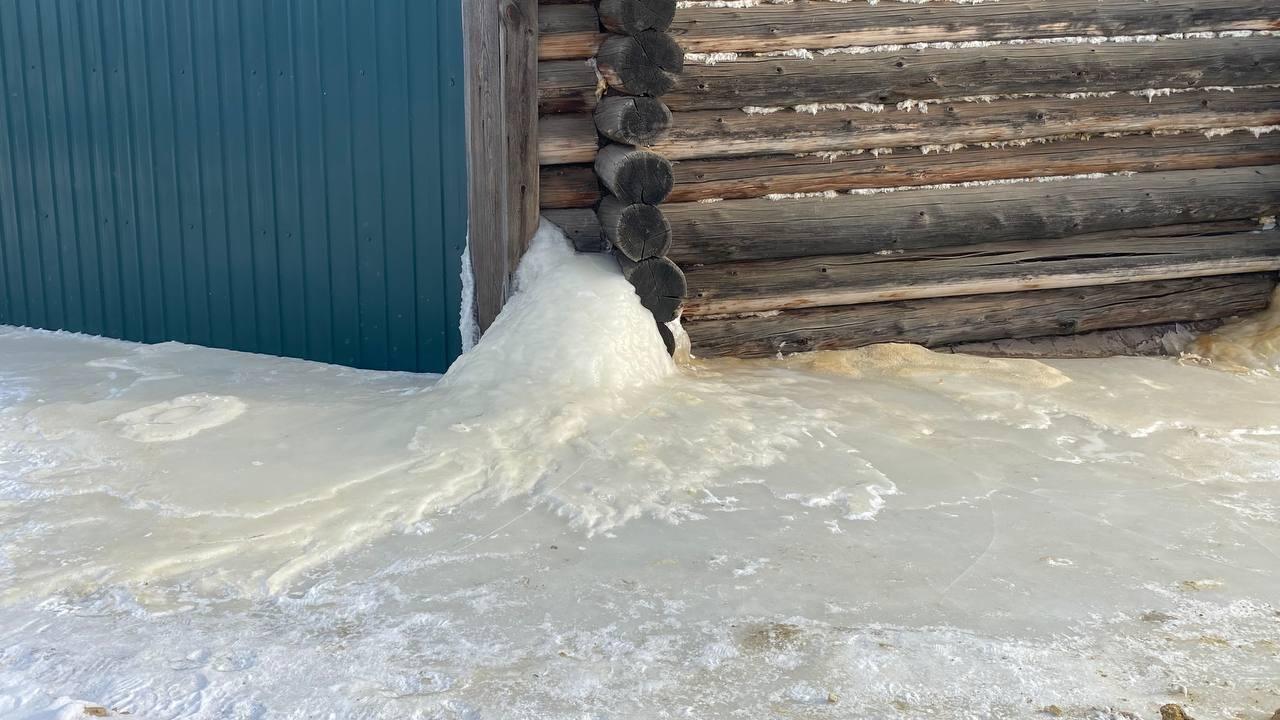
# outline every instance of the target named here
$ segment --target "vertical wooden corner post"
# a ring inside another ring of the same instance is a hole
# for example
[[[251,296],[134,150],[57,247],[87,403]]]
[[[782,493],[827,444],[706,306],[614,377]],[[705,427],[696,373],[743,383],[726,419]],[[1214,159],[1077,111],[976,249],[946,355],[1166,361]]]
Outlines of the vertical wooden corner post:
[[[475,279],[476,317],[481,333],[490,326],[498,314],[510,290],[511,278],[539,223],[539,168],[537,156],[538,99],[537,94],[538,0],[462,0],[465,43],[469,229],[470,258]]]

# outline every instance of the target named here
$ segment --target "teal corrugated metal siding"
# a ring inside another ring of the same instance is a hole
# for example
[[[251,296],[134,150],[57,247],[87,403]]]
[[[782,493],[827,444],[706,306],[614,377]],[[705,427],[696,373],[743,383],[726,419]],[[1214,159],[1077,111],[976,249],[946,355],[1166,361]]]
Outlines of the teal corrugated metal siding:
[[[172,340],[381,369],[440,371],[458,354],[458,262],[465,236],[465,173],[460,3],[441,0],[0,0],[0,323],[69,330],[149,342]]]

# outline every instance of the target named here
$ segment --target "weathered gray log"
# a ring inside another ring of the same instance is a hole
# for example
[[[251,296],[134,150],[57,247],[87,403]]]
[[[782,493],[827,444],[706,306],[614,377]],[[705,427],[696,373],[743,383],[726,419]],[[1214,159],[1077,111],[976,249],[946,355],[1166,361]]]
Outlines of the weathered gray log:
[[[670,131],[650,148],[674,160],[777,154],[818,153],[927,146],[939,149],[956,144],[1019,141],[1064,135],[1180,131],[1267,126],[1280,123],[1280,95],[1273,88],[1241,89],[1235,92],[1211,91],[1138,99],[1126,92],[1112,97],[1068,98],[1024,98],[977,102],[953,102],[932,106],[927,113],[887,108],[878,113],[855,109],[824,111],[815,114],[784,111],[763,115],[734,110],[679,113]],[[539,143],[539,154],[542,165],[592,161],[597,146],[590,116],[570,114],[544,117]]]
[[[561,209],[594,207],[600,200],[599,182],[592,165],[570,165],[542,166],[540,176],[541,206],[544,212],[549,209]]]
[[[671,111],[659,100],[653,98],[616,96],[602,99],[594,114],[595,126],[600,135],[616,142],[631,145],[648,145],[658,140],[670,129],[673,119]]]
[[[592,115],[582,114],[545,114],[540,117],[539,158],[543,166],[570,163],[592,163],[599,149],[599,131]]]
[[[599,223],[606,237],[614,249],[634,261],[665,255],[671,246],[672,238],[671,228],[660,210],[652,205],[628,203],[612,195],[602,201],[598,209]]]
[[[1006,339],[973,343],[962,343],[935,349],[942,352],[976,355],[987,357],[1043,359],[1064,358],[1098,358],[1122,356],[1179,356],[1197,335],[1211,331],[1223,325],[1223,318],[1183,323],[1175,323],[1097,331],[1077,335]]]
[[[587,60],[543,61],[537,64],[539,109],[543,115],[572,112],[583,112],[593,110],[605,88],[603,81],[598,77],[594,68]],[[586,116],[585,123],[591,123],[590,117]]]
[[[608,251],[609,245],[604,235],[595,212],[589,209],[568,209],[566,210],[548,210],[543,214],[546,219],[559,227],[571,241],[578,252],[597,253]]]
[[[667,258],[650,258],[636,262],[623,255],[615,253],[624,276],[634,287],[642,305],[652,313],[657,322],[669,322],[679,316],[680,309],[687,291],[687,286],[683,272]]]
[[[1095,287],[908,301],[789,311],[738,318],[688,319],[682,323],[691,338],[694,354],[703,357],[734,355],[742,357],[767,357],[782,353],[850,348],[881,342],[904,342],[936,347],[968,342],[1082,333],[1105,329],[1205,320],[1257,312],[1266,308],[1277,282],[1274,272]]]
[[[675,235],[670,257],[681,265],[742,260],[885,252],[986,242],[1056,237],[1165,225],[1252,218],[1280,213],[1280,166],[1171,172],[1064,179],[1047,183],[1034,181],[990,186],[910,190],[901,192],[778,200],[727,200],[722,202],[666,204],[663,209]]]
[[[1122,91],[1146,88],[1175,89],[1269,84],[1280,72],[1280,42],[1271,36],[1168,40],[1141,43],[1033,44],[951,49],[931,48],[858,54],[836,53],[808,58],[753,56],[711,65],[691,63],[684,68],[680,83],[662,98],[675,112],[755,106],[792,106],[817,103],[866,103],[888,105],[914,100],[1031,93],[1062,93]],[[556,102],[555,112],[587,112],[594,108],[594,96],[588,99],[580,90],[571,97],[586,102]],[[564,83],[558,61],[541,64],[552,90]]]
[[[688,7],[678,10],[670,30],[687,52],[767,52],[798,48],[817,49],[946,41],[988,41],[1075,36],[1127,36],[1227,30],[1270,30],[1280,24],[1280,15],[1272,3],[1259,0],[1093,0],[1004,0],[979,6],[950,3],[909,4],[884,2],[874,5],[845,3],[763,4],[751,7]],[[564,53],[561,57],[592,57],[596,48],[589,33],[599,28],[593,12],[590,17],[578,16],[576,24],[562,23],[544,29],[543,41]]]
[[[505,2],[466,2],[463,15],[467,72],[466,91],[469,227],[471,261],[475,272],[476,318],[481,331],[488,328],[503,306],[510,287],[510,278],[539,224],[539,169],[537,151],[538,123],[537,44],[538,0],[509,0]]]
[[[577,4],[549,5],[544,1],[539,13],[539,31],[538,60],[571,59],[583,59],[594,57],[600,45],[609,35],[601,31],[599,16],[593,4]]]
[[[655,153],[620,144],[612,144],[600,149],[593,168],[603,184],[616,196],[630,203],[660,204],[669,196],[673,186],[673,170],[670,161]]]
[[[685,308],[685,316],[739,314],[777,310],[1022,291],[1121,284],[1131,282],[1280,270],[1280,231],[1261,231],[1253,220],[1120,231],[1054,239],[1024,240],[915,250],[889,255],[870,254],[763,260],[688,267],[686,275],[690,293]]]
[[[667,34],[655,31],[648,31],[633,35],[613,35],[602,44],[596,59],[598,70],[610,87],[631,95],[661,96],[671,90],[684,67],[684,53],[677,43]]]
[[[673,163],[674,187],[666,202],[694,202],[707,199],[745,199],[777,194],[885,187],[903,187],[1029,177],[1042,177],[1103,172],[1151,172],[1280,164],[1280,132],[1256,136],[1243,131],[1209,138],[1198,132],[1164,135],[1099,136],[1088,139],[1067,139],[998,148],[973,147],[923,154],[914,148],[877,156],[867,153],[835,157],[782,155],[692,160]],[[541,202],[543,208],[592,207],[600,200],[599,183],[591,165],[552,165],[542,167]]]
[[[676,12],[676,0],[600,0],[599,7],[600,20],[606,29],[616,33],[636,35],[649,30],[665,32],[671,25]]]

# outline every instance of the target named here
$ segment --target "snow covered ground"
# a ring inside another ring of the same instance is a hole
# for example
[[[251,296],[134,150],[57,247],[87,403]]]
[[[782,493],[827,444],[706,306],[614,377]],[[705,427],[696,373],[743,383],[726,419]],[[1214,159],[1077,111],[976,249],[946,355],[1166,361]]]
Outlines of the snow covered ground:
[[[1280,705],[1280,379],[1153,359],[1053,362],[983,360],[894,346],[765,362],[671,362],[630,289],[603,258],[575,257],[548,233],[521,270],[521,292],[486,338],[443,378],[363,371],[178,345],[147,345],[0,327],[0,718],[56,718],[129,713],[131,718],[892,718],[1157,717],[1160,705],[1179,702],[1198,718],[1269,718]],[[1262,321],[1222,336],[1234,362],[1251,357],[1242,342],[1272,326]]]

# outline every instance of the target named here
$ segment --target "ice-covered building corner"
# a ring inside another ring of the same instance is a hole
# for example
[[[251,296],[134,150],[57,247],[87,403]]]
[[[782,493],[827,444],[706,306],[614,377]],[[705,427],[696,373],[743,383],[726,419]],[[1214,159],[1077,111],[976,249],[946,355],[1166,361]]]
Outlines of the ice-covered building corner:
[[[559,227],[543,221],[515,273],[513,294],[488,330],[472,350],[457,360],[438,386],[484,388],[500,393],[526,393],[559,396],[566,391],[606,393],[659,380],[674,371],[674,365],[654,327],[653,317],[640,305],[632,287],[619,276],[616,263],[604,256],[577,254]]]

